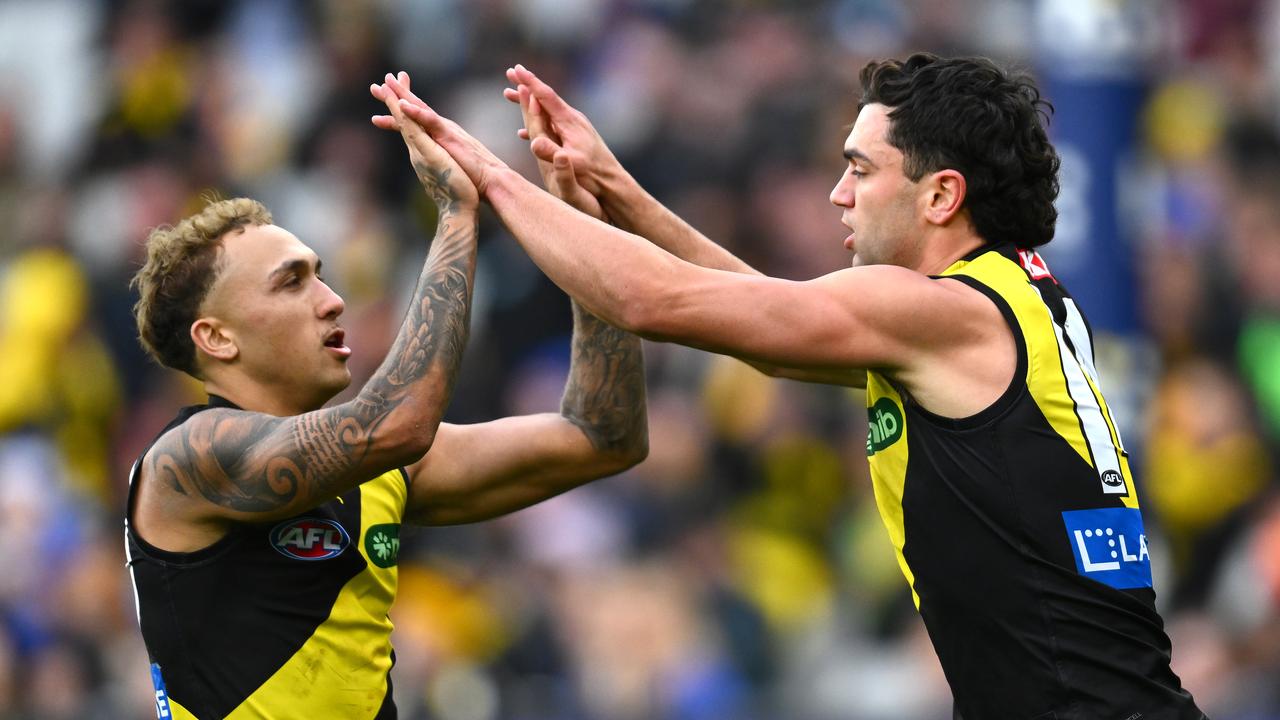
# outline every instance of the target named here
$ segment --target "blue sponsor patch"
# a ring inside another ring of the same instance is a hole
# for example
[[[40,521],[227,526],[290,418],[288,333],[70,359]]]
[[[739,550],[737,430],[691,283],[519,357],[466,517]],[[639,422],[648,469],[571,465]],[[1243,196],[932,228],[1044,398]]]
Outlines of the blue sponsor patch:
[[[156,712],[158,720],[167,720],[172,718],[168,697],[160,667],[158,664],[152,663],[150,667],[152,680],[155,691],[155,702]]]
[[[1079,574],[1118,589],[1128,589],[1152,586],[1150,561],[1141,513],[1137,508],[1102,508],[1093,510],[1064,511],[1062,516]]]

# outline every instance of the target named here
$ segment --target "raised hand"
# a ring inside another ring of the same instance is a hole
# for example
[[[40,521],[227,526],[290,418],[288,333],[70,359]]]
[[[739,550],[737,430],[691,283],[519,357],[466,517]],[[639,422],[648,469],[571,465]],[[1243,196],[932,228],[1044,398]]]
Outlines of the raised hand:
[[[397,109],[392,116],[375,116],[372,120],[375,125],[384,129],[392,129],[400,118],[407,118],[418,125],[441,147],[447,152],[470,179],[481,197],[485,195],[491,181],[497,174],[511,169],[457,123],[438,114],[420,98],[409,90],[407,73],[401,73],[399,78],[388,74],[382,86],[393,96],[386,100],[390,109],[394,98]]]
[[[450,155],[434,141],[419,124],[406,118],[397,94],[387,86],[388,82],[399,82],[406,91],[410,81],[407,73],[401,72],[398,80],[388,72],[382,84],[371,84],[370,90],[374,97],[385,103],[391,115],[373,116],[373,124],[381,129],[399,131],[409,151],[412,165],[425,190],[438,206],[442,214],[457,211],[474,211],[479,205],[479,194],[474,183]]]
[[[520,64],[507,70],[506,77],[515,87],[506,89],[503,94],[510,102],[520,104],[526,127],[519,133],[521,137],[530,141],[530,149],[541,162],[553,163],[557,155],[562,155],[576,176],[576,182],[594,197],[602,197],[607,183],[626,174],[620,164],[586,116],[563,100],[554,89]]]
[[[546,189],[575,208],[593,217],[608,222],[608,218],[598,198],[587,190],[579,183],[568,151],[561,149],[554,152],[550,161],[535,156]],[[548,137],[558,143],[558,138],[549,127],[549,120],[532,94],[528,86],[520,85],[517,91],[507,90],[516,93],[524,122],[523,137]]]

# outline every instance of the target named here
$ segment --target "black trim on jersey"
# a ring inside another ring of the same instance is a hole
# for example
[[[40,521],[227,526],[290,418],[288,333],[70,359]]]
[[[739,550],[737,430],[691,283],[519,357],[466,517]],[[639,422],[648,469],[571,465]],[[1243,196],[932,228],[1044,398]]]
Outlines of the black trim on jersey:
[[[244,410],[242,408],[233,402],[221,396],[211,393],[208,394],[209,400],[207,406],[211,408],[224,408],[238,410]]]
[[[976,279],[966,275],[949,275],[945,276],[930,276],[939,279],[954,279],[980,292],[996,305],[1012,332],[1016,347],[1016,367],[1009,384],[999,397],[985,408],[974,414],[961,418],[949,418],[932,412],[922,406],[902,388],[895,386],[905,403],[909,403],[922,417],[941,427],[954,430],[974,429],[985,425],[1008,411],[1026,390],[1027,383],[1028,361],[1026,342],[1013,310],[999,294]]]
[[[386,680],[387,685],[383,703],[372,720],[398,720],[398,712],[394,700],[392,677],[389,670]],[[395,654],[393,649],[391,654],[392,668],[395,664]]]

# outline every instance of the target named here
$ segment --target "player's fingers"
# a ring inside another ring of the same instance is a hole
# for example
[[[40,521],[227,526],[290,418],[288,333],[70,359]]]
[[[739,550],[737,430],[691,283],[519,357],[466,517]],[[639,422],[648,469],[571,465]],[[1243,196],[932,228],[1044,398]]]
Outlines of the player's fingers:
[[[542,81],[533,73],[521,65],[516,65],[515,70],[520,83],[530,86],[533,93],[541,102],[552,117],[566,114],[572,112],[572,107],[559,96],[554,89]]]
[[[521,107],[526,127],[533,138],[547,135],[549,128],[545,118],[540,112],[540,108],[527,85],[520,86]]]
[[[394,117],[387,115],[375,115],[371,117],[371,119],[373,125],[381,129],[388,130],[397,130],[398,128]]]
[[[524,128],[517,129],[517,136],[521,139],[525,140],[529,140],[529,135],[528,130]]]
[[[417,123],[434,136],[445,130],[445,124],[442,117],[426,106],[414,104],[403,98],[399,100],[399,110],[407,117]]]
[[[514,84],[518,84],[516,76],[516,72],[515,68],[508,68],[505,72],[505,76],[510,83]]]
[[[520,101],[519,94],[517,90],[513,88],[505,88],[503,91],[504,98],[514,103],[519,103]]]
[[[407,91],[410,87],[410,77],[406,71],[400,71],[397,76],[398,81],[404,86]]]
[[[386,83],[399,98],[405,99],[415,104],[425,107],[428,105],[392,76],[388,75],[388,80]]]
[[[403,116],[396,93],[392,91],[385,82],[382,87],[381,98],[398,126]],[[385,77],[385,80],[393,80],[392,76],[389,72]]]

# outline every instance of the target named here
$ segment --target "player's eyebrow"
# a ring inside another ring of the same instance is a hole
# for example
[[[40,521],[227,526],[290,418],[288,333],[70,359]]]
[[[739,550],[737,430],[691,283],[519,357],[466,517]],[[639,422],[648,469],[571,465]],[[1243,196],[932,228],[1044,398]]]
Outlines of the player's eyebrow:
[[[268,279],[274,282],[291,273],[301,273],[310,269],[311,263],[308,259],[298,258],[294,258],[283,262],[269,274]],[[315,260],[315,272],[319,273],[322,263],[317,257]]]
[[[874,167],[877,165],[864,153],[855,148],[845,148],[843,152],[843,156],[850,161],[857,161]]]

